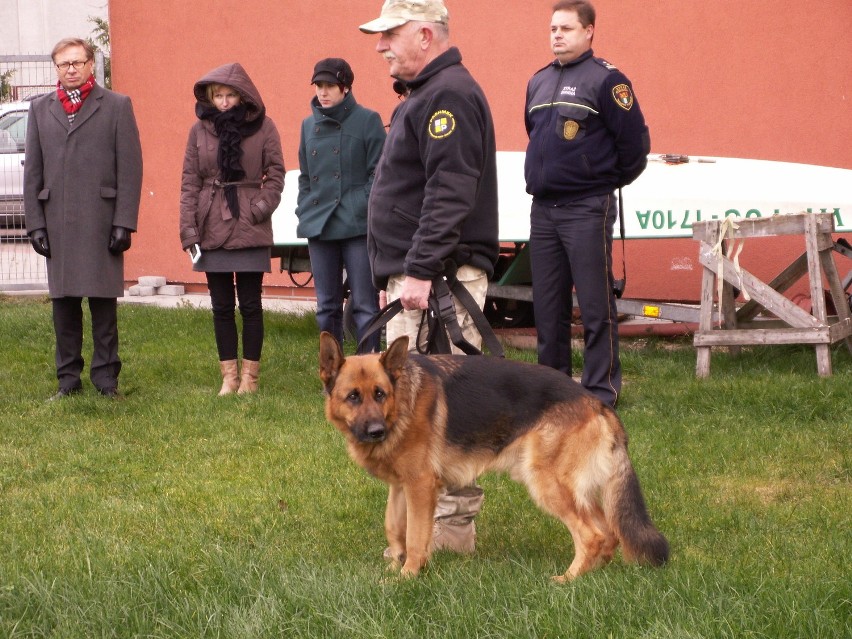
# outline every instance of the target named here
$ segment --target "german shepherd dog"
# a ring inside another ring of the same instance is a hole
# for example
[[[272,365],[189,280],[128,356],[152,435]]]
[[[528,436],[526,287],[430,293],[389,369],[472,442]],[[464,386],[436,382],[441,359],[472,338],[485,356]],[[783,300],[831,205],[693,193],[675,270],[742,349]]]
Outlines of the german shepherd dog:
[[[565,573],[553,578],[560,582],[568,581],[609,562],[620,542],[625,560],[653,566],[665,564],[669,554],[668,542],[651,521],[627,449],[627,435],[617,414],[564,373],[539,365],[485,356],[445,355],[424,356],[408,353],[408,337],[398,337],[384,353],[345,357],[333,335],[323,332],[320,338],[320,376],[326,396],[325,417],[345,436],[351,459],[390,486],[384,522],[390,553],[402,576],[416,576],[428,561],[438,489],[468,486],[486,470],[502,471],[526,486],[536,504],[566,524],[574,541],[575,557]]]

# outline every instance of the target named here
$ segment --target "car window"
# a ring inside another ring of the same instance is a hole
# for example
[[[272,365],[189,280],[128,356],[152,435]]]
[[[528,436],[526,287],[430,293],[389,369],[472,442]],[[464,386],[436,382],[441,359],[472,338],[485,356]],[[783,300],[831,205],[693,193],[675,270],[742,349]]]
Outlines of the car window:
[[[0,153],[19,153],[25,151],[26,129],[28,115],[28,111],[16,111],[3,114],[0,118]]]
[[[16,122],[28,112],[25,111],[11,111],[0,115],[0,129],[8,129],[12,124]]]
[[[17,145],[14,139],[8,131],[0,130],[0,153],[5,154],[14,153],[18,153]]]

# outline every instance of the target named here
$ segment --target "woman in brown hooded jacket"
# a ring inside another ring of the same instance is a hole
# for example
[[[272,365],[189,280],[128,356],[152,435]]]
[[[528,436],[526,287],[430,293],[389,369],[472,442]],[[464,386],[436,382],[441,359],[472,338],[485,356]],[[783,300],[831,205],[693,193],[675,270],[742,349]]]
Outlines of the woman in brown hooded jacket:
[[[256,392],[259,373],[259,364],[263,341],[262,274],[271,270],[270,248],[273,242],[271,218],[281,199],[285,172],[279,134],[272,120],[265,115],[265,107],[257,89],[240,63],[230,63],[211,70],[194,85],[196,122],[190,130],[183,166],[180,208],[180,237],[182,249],[189,251],[196,272],[205,272],[212,301],[214,330],[223,382],[219,395]],[[235,314],[237,299],[243,322],[242,344],[243,350],[242,368],[238,373],[238,338]]]

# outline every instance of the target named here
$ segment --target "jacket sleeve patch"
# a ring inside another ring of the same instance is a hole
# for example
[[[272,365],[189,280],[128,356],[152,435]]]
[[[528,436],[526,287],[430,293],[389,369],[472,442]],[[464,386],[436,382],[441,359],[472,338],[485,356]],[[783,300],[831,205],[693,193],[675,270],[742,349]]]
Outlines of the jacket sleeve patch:
[[[455,118],[451,112],[444,110],[439,110],[430,117],[428,132],[433,139],[442,139],[447,137],[452,134],[456,126]]]
[[[634,97],[630,87],[626,84],[619,84],[612,88],[612,96],[616,103],[625,110],[629,111],[632,107],[634,103]]]

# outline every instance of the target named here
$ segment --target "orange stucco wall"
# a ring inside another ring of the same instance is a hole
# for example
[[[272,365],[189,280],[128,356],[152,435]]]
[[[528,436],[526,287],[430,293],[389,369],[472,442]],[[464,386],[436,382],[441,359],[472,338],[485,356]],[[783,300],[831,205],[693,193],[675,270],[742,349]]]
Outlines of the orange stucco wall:
[[[852,3],[848,0],[826,0],[793,10],[786,0],[717,0],[713,2],[674,0],[597,0],[596,54],[616,63],[631,78],[651,131],[653,152],[776,160],[852,168]],[[354,90],[359,102],[380,112],[387,122],[396,103],[385,63],[374,50],[377,37],[361,34],[356,26],[378,15],[382,0],[349,0],[333,3],[308,1],[172,0],[144,3],[133,0],[110,0],[114,89],[132,96],[142,137],[145,166],[140,226],[127,260],[127,278],[133,281],[142,275],[165,275],[170,282],[201,283],[178,242],[177,219],[181,165],[186,137],[193,120],[192,83],[208,69],[227,62],[240,61],[255,80],[282,135],[287,169],[297,168],[298,126],[309,111],[311,69],[318,58],[336,56],[350,60],[356,75]],[[551,60],[548,37],[551,1],[446,0],[451,16],[451,37],[488,96],[494,114],[499,150],[524,150],[526,142],[522,116],[526,83],[531,74]],[[628,241],[629,297],[686,300],[698,299],[700,283],[696,242],[684,239]],[[759,274],[774,275],[801,251],[801,246],[782,242],[769,251],[744,252],[741,262]],[[267,286],[288,286],[288,277],[276,273],[266,278]],[[696,268],[683,270],[684,259]]]

